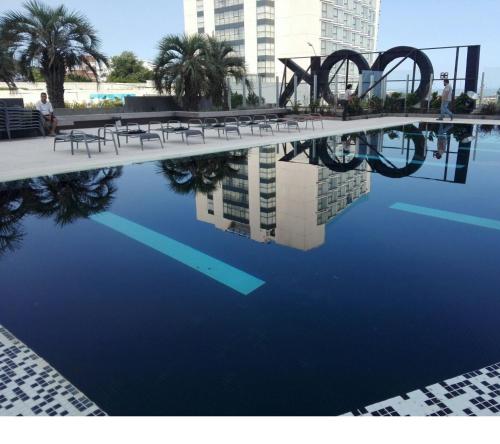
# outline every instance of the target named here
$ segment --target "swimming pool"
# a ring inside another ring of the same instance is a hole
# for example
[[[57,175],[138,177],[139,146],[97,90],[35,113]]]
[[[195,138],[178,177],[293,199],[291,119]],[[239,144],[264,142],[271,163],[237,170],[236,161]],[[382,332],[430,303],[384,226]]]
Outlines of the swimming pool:
[[[337,415],[499,361],[500,351],[500,278],[498,272],[500,237],[500,207],[498,203],[500,139],[495,128],[445,124],[412,126],[262,147],[210,156],[172,160],[33,179],[0,185],[0,322],[46,360],[110,415]]]

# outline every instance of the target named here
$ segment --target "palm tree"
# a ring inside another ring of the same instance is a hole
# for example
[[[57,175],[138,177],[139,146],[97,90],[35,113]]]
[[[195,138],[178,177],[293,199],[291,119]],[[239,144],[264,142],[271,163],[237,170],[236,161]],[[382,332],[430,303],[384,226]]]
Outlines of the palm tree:
[[[15,61],[12,53],[0,42],[0,82],[5,82],[10,89],[15,89],[16,87],[14,80],[15,78],[16,70]]]
[[[47,90],[51,101],[54,107],[64,107],[64,80],[68,71],[72,71],[78,66],[85,65],[97,76],[96,71],[90,60],[94,59],[97,64],[107,64],[107,57],[100,52],[100,41],[95,30],[86,17],[80,13],[70,11],[63,5],[52,7],[37,0],[29,0],[23,4],[24,11],[9,11],[0,20],[0,39],[7,48],[14,53],[19,62],[21,72],[30,80],[34,79],[33,68],[39,68],[46,82]]]
[[[214,105],[220,107],[228,105],[228,90],[226,80],[228,77],[232,77],[239,82],[244,78],[246,71],[245,62],[243,58],[235,55],[232,46],[224,41],[220,41],[213,37],[208,36],[206,42],[206,59],[208,62],[207,70],[208,76],[208,94],[211,98]]]
[[[183,35],[179,36],[173,35],[168,35],[161,40],[159,46],[159,53],[155,61],[154,78],[157,90],[161,93],[165,92],[170,93],[174,93],[183,108],[193,110],[197,109],[200,100],[206,92],[208,87],[207,68],[207,63],[205,55],[205,38],[200,35],[197,34],[193,35]]]

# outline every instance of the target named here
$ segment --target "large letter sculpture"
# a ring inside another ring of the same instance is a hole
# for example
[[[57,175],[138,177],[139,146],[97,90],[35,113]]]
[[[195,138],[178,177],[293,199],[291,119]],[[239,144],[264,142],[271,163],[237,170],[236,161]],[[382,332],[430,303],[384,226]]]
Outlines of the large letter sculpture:
[[[383,72],[391,62],[399,58],[404,59],[397,66],[405,60],[409,59],[413,60],[420,70],[420,82],[418,88],[414,91],[419,100],[423,100],[427,95],[431,86],[434,70],[431,62],[425,53],[416,48],[404,46],[399,46],[382,53],[378,57],[371,68],[369,64],[363,55],[353,50],[340,50],[333,53],[320,65],[320,57],[313,57],[311,65],[312,69],[310,74],[291,59],[279,59],[288,69],[292,70],[297,78],[297,85],[303,81],[313,87],[314,83],[314,76],[317,75],[318,83],[318,97],[322,97],[327,103],[334,104],[334,95],[331,90],[330,72],[335,65],[342,63],[333,76],[334,79],[346,61],[354,63],[360,75],[363,71],[378,71]],[[283,107],[289,102],[294,92],[294,80],[293,76],[286,86],[280,98],[280,106]],[[319,71],[313,68],[319,66]]]

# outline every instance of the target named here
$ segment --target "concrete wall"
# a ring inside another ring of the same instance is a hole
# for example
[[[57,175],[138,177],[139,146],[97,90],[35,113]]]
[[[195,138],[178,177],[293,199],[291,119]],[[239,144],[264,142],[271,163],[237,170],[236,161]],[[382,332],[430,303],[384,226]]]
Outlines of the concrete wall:
[[[65,82],[65,103],[70,104],[75,102],[80,103],[91,103],[90,94],[130,94],[138,96],[146,96],[158,94],[154,87],[153,82],[139,83],[107,83],[81,82]],[[0,97],[23,98],[25,105],[33,104],[40,100],[40,94],[47,91],[45,83],[41,83],[16,82],[18,89],[11,93],[4,91],[0,92]]]

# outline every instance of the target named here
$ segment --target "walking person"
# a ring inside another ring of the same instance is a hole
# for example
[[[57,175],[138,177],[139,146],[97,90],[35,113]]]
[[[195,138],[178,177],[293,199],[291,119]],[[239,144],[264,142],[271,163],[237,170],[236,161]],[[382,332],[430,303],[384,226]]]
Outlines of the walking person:
[[[346,122],[348,115],[349,111],[349,107],[351,103],[354,96],[354,92],[352,89],[352,84],[348,84],[345,91],[344,98],[341,103],[342,103],[343,109],[342,120]]]
[[[453,91],[448,79],[444,79],[444,87],[441,99],[441,110],[440,117],[436,120],[442,121],[445,116],[449,116],[452,121],[453,119],[453,113],[450,111],[449,106],[452,100]]]

